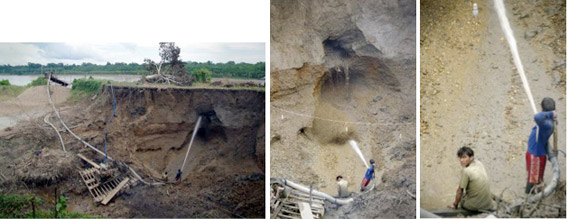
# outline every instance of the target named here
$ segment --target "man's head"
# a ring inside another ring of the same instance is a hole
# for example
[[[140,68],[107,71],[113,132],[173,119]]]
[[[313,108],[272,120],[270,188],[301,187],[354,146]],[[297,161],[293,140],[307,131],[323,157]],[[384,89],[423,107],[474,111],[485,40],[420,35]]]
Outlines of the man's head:
[[[339,181],[344,178],[340,175],[339,174],[336,178],[336,181]]]
[[[542,111],[554,111],[555,109],[555,102],[552,98],[548,97],[544,97],[541,103]]]
[[[463,167],[467,167],[473,161],[474,157],[474,152],[471,148],[464,146],[458,150],[457,155],[460,161],[461,166]]]
[[[370,159],[370,163],[371,165],[375,164],[375,160],[374,159]]]

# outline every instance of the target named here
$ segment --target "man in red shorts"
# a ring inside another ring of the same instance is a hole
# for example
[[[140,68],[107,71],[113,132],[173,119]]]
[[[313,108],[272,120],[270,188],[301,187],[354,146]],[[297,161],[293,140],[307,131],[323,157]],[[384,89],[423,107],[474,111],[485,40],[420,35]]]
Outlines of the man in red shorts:
[[[540,184],[543,180],[546,162],[546,158],[548,153],[548,141],[553,132],[554,126],[554,122],[556,119],[555,106],[555,102],[552,98],[546,97],[541,102],[542,111],[534,115],[534,119],[536,124],[533,128],[529,137],[528,144],[528,148],[526,154],[526,160],[528,176],[525,193],[529,194],[534,186]]]
[[[374,178],[374,173],[375,163],[374,159],[370,159],[370,163],[371,165],[367,170],[363,179],[361,183],[361,191],[364,191],[367,185],[368,185],[372,178]]]

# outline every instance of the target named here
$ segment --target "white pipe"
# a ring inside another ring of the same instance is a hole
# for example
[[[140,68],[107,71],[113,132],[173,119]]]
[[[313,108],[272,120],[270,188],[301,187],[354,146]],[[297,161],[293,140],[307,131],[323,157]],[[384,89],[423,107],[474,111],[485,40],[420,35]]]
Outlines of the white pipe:
[[[543,192],[538,193],[532,196],[528,199],[529,203],[533,203],[536,202],[541,199],[548,196],[555,190],[559,180],[560,174],[560,170],[558,162],[557,155],[552,152],[550,146],[548,149],[548,157],[550,162],[551,162],[553,170],[553,176],[550,183],[547,185]]]
[[[89,147],[95,151],[96,152],[104,156],[105,156],[105,153],[104,153],[91,145],[83,140],[70,130],[66,124],[63,121],[51,98],[50,92],[49,89],[49,82],[51,78],[51,74],[50,72],[47,85],[48,97],[49,101],[51,104],[57,116],[61,123],[68,132],[77,139],[85,145]],[[113,160],[109,155],[108,158],[108,159]]]
[[[59,141],[61,141],[61,147],[63,148],[63,152],[67,152],[67,150],[65,150],[65,143],[63,143],[63,137],[62,139],[61,134],[59,134],[59,130],[57,130],[57,128],[50,122],[49,121],[48,116],[49,118],[49,114],[47,114],[47,116],[46,114],[44,118],[43,116],[43,121],[49,125],[54,129],[55,129],[55,134],[56,132],[58,137],[59,136]],[[49,83],[48,81],[47,83]]]
[[[190,142],[188,146],[188,148],[182,165],[181,169],[183,172],[186,162],[187,158],[189,154],[189,152],[199,127],[202,118],[203,117],[199,116],[195,127],[194,128]]]
[[[62,147],[63,151],[66,152],[66,150],[62,137],[59,132],[57,128],[50,122],[49,122],[48,118],[49,114],[44,117],[44,122],[51,126],[56,132],[60,140]]]
[[[317,196],[324,198],[329,201],[341,205],[348,204],[354,201],[354,199],[353,198],[339,199],[333,197],[325,193],[316,190],[312,190],[311,193],[312,195]],[[310,189],[304,186],[295,183],[285,179],[273,178],[271,178],[271,181],[275,181],[287,186],[291,187],[305,193],[310,193]]]
[[[156,182],[154,183],[149,183],[143,180],[131,167],[127,166],[132,173],[133,173],[135,177],[143,183],[149,185],[164,185],[165,183]]]
[[[348,204],[354,201],[354,199],[352,198],[341,199],[335,198],[325,193],[305,187],[305,186],[300,185],[285,179],[275,178],[271,178],[271,183],[273,182],[277,182],[283,185],[285,185],[293,188],[305,193],[311,194],[317,196],[324,198],[329,201],[340,205]],[[375,187],[375,183],[373,178],[373,183],[371,188],[366,192],[368,192],[374,189]]]

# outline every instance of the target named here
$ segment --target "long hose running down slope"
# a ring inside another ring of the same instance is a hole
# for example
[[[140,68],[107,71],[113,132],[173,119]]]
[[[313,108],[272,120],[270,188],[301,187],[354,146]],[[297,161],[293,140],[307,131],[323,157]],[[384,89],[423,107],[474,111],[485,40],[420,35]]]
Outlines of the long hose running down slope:
[[[49,102],[50,102],[60,122],[69,133],[78,140],[86,146],[92,149],[96,152],[104,156],[106,154],[102,152],[88,143],[83,140],[70,130],[68,126],[64,123],[60,115],[51,98],[49,87],[49,82],[51,79],[51,74],[49,74],[49,76],[47,86],[47,90]],[[147,182],[142,179],[132,168],[125,164],[124,165],[128,167],[135,177],[145,184],[150,185],[164,185],[165,183],[158,182],[150,183]],[[108,159],[113,160],[114,160],[112,157],[108,156]]]

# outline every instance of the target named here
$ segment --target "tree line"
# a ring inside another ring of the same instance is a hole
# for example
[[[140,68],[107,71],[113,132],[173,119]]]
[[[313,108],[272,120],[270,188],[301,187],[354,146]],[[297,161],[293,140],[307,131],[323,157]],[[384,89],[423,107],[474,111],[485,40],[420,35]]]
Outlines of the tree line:
[[[0,65],[0,74],[30,75],[37,74],[41,74],[41,72],[52,71],[59,74],[128,74],[147,75],[149,72],[145,69],[143,64],[118,62],[114,63],[107,62],[106,64],[101,65],[90,63],[74,64],[50,63],[43,65],[36,63],[29,63],[26,65],[19,65],[15,66],[7,65]],[[191,61],[187,62],[183,62],[188,75],[197,70],[206,69],[212,73],[212,77],[219,78],[223,77],[230,78],[250,78],[259,79],[265,76],[265,62],[258,62],[255,64],[246,63],[242,62],[238,63],[231,61],[224,63],[214,63],[210,61],[206,62],[196,62]]]

